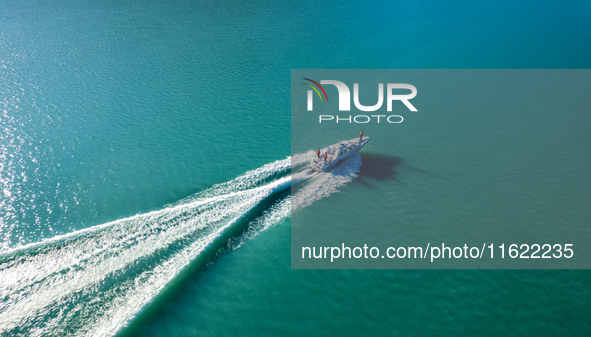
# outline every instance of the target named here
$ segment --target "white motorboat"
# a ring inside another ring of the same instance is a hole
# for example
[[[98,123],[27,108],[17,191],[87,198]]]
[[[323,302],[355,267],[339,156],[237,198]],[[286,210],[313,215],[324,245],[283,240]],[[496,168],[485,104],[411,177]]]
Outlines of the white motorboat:
[[[344,161],[356,155],[359,151],[370,139],[370,137],[362,137],[362,139],[358,138],[348,140],[344,140],[336,144],[329,146],[326,150],[326,159],[323,152],[320,153],[320,158],[316,158],[311,161],[310,166],[315,172],[327,172],[340,164]]]

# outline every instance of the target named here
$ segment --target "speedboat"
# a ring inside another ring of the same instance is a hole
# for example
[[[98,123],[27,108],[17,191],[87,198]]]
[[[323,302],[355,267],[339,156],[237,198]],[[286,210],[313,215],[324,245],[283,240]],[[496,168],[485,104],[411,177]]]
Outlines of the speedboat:
[[[332,169],[348,159],[356,155],[359,151],[370,139],[370,137],[361,137],[363,139],[357,138],[349,140],[344,140],[336,144],[334,144],[328,147],[325,152],[327,155],[326,160],[321,152],[320,158],[316,158],[311,161],[310,166],[315,172],[326,172]]]

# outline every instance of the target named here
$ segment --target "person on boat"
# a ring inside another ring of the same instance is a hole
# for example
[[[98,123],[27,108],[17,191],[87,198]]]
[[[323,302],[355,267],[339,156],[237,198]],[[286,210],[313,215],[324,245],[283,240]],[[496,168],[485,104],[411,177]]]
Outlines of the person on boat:
[[[324,158],[325,163],[327,159],[327,154],[325,151]]]
[[[318,148],[316,152],[317,153],[317,157],[320,158],[320,149]]]
[[[363,136],[363,130],[361,130],[360,135],[360,140],[359,140],[361,143]]]

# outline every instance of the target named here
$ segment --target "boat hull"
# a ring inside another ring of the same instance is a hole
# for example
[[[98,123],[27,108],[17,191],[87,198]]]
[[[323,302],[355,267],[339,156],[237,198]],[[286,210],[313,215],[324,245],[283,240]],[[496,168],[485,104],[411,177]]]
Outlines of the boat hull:
[[[354,157],[360,150],[370,139],[370,137],[365,137],[360,141],[358,137],[347,142],[351,144],[356,146],[355,147],[342,155],[337,157],[336,160],[331,160],[329,159],[325,161],[322,157],[312,160],[310,164],[310,168],[315,171],[320,173],[323,172],[327,172],[333,169],[350,158]]]

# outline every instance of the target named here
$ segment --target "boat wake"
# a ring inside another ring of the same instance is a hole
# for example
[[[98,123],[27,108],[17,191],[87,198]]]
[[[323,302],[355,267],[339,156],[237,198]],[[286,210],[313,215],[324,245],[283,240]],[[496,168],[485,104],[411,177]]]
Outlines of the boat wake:
[[[302,183],[294,187],[291,199],[291,205],[292,211],[296,211],[309,205],[318,200],[329,196],[334,193],[339,192],[340,188],[356,178],[362,163],[362,157],[357,153],[355,156],[345,161],[341,164],[331,171],[324,173],[316,173],[311,169],[306,167],[299,172],[292,174],[292,181],[294,185]],[[305,162],[309,163],[317,154],[310,150],[305,156]]]
[[[273,225],[288,217],[291,213],[333,193],[355,177],[361,164],[361,156],[352,158],[330,173],[316,173],[305,167],[314,153],[310,152],[265,165],[228,182],[219,184],[160,210],[134,216],[13,249],[0,253],[0,334],[36,336],[49,335],[111,336],[123,327],[144,307],[186,266],[202,254],[231,227],[241,226],[245,228],[241,235],[231,239],[230,249],[234,249]],[[292,194],[288,191],[292,185],[297,187]]]

